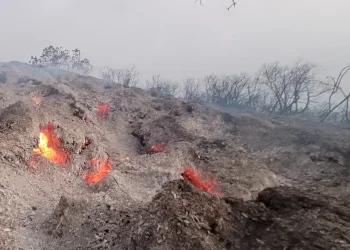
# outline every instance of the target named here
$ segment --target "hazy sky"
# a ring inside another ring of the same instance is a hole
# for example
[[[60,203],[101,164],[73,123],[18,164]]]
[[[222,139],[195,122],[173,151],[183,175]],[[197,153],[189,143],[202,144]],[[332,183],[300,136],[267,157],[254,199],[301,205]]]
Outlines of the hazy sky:
[[[254,72],[264,63],[278,60],[284,63],[292,63],[299,59],[304,59],[322,65],[326,71],[322,75],[337,74],[341,68],[350,62],[350,0],[241,0],[234,9],[228,12],[225,8],[230,5],[231,0],[202,0],[204,7],[194,3],[195,0],[0,0],[1,11],[0,20],[0,61],[18,60],[27,62],[31,55],[40,55],[43,48],[49,45],[62,46],[67,49],[79,48],[84,56],[91,60],[92,64],[99,67],[106,65],[117,68],[126,67],[134,64],[142,74],[144,78],[156,74],[181,81],[186,76],[200,76],[210,73],[238,73],[242,71]]]

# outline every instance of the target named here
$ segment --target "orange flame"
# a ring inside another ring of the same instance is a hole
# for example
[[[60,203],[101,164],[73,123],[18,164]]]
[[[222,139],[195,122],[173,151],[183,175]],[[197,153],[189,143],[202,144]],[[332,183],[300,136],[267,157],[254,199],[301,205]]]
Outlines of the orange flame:
[[[99,103],[98,105],[97,116],[100,117],[107,117],[109,113],[109,105],[105,103]]]
[[[154,145],[151,147],[152,151],[157,153],[161,152],[165,152],[166,150],[167,144],[165,143],[161,144],[158,144]]]
[[[70,156],[69,152],[65,149],[61,147],[63,141],[62,139],[57,137],[54,133],[54,125],[53,123],[49,123],[48,125],[43,128],[42,129],[40,133],[39,142],[38,147],[33,149],[32,156],[32,158],[38,155],[41,155],[52,162],[57,164],[59,165],[63,165],[69,161],[70,161]],[[35,164],[34,160],[31,160],[30,164],[33,166]]]
[[[103,179],[110,171],[112,168],[111,164],[107,161],[103,161],[103,160],[96,158],[94,158],[90,160],[91,167],[92,166],[96,166],[97,164],[99,165],[97,170],[94,172],[87,174],[83,177],[86,182],[95,184],[96,183]]]
[[[196,187],[206,192],[210,193],[219,197],[223,197],[224,196],[217,184],[214,177],[209,173],[201,173],[201,174],[194,172],[196,171],[190,168],[186,168],[182,174],[185,180],[189,181],[191,183]]]
[[[39,97],[33,97],[32,99],[35,104],[40,105],[41,101],[41,98]]]

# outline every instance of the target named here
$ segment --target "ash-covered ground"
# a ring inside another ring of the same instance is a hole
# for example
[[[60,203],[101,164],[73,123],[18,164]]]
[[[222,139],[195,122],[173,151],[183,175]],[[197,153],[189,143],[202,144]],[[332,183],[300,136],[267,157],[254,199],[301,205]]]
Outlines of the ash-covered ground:
[[[349,130],[328,124],[320,124],[310,120],[291,117],[266,118],[262,116],[242,113],[229,114],[207,107],[174,99],[157,97],[137,88],[127,88],[94,78],[56,70],[34,68],[25,64],[13,62],[0,64],[0,71],[6,74],[7,81],[0,86],[0,249],[48,250],[59,249],[264,249],[350,249],[350,211],[348,202],[350,195],[350,175]],[[49,123],[53,123],[56,135],[62,138],[63,145],[71,157],[69,163],[61,167],[39,156],[34,167],[31,163],[33,149],[38,147],[40,130]],[[187,168],[213,173],[225,197],[221,198],[203,191],[193,186],[180,175]],[[87,162],[96,157],[109,158],[113,169],[102,180],[95,184],[86,182],[83,177],[88,167]],[[109,104],[109,113],[107,117],[100,117],[96,114],[99,103]],[[151,147],[164,142],[167,146],[165,152],[153,153]]]

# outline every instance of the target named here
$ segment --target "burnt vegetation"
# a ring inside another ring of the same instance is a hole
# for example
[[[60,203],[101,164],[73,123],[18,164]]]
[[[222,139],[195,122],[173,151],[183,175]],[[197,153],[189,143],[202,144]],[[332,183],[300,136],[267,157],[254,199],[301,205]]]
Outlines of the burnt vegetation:
[[[248,112],[261,113],[271,115],[305,115],[316,118],[322,121],[333,121],[350,124],[349,111],[349,102],[350,94],[343,89],[344,84],[344,78],[350,70],[350,65],[345,66],[340,72],[338,76],[321,79],[317,76],[319,69],[317,65],[307,62],[299,61],[290,66],[282,65],[278,62],[266,63],[254,74],[245,73],[220,75],[212,74],[199,78],[187,77],[180,84],[169,79],[163,78],[159,75],[154,75],[142,85],[140,75],[135,66],[128,68],[113,68],[106,66],[99,70],[101,78],[110,82],[103,87],[110,90],[116,83],[126,87],[140,87],[145,89],[154,97],[175,97],[191,102],[203,104],[213,104],[227,108],[239,109]],[[94,69],[87,58],[81,59],[80,50],[76,49],[71,52],[63,48],[51,46],[44,48],[41,57],[32,56],[30,62],[35,67],[52,67],[89,75]],[[24,79],[20,82],[31,82],[35,85],[42,83],[34,79]],[[7,82],[6,73],[1,73],[0,82]],[[340,97],[342,101],[337,101]]]
[[[139,81],[139,73],[134,67],[122,69],[115,69],[108,67],[104,67],[101,71],[100,73],[102,78],[106,80],[108,80],[115,84],[120,84],[126,87],[134,87],[138,85]]]
[[[28,64],[14,62],[0,63],[0,202],[0,249],[51,249],[58,250],[95,249],[100,250],[121,249],[146,250],[201,249],[224,250],[247,249],[350,249],[350,138],[349,90],[346,82],[350,69],[350,65],[345,66],[336,77],[320,77],[320,65],[301,60],[286,66],[277,61],[263,64],[252,72],[241,72],[236,69],[225,73],[211,72],[198,76],[171,79],[157,72],[144,78],[135,66],[117,65],[96,68],[77,48],[73,50],[49,45],[43,49],[41,55],[31,57]],[[234,0],[221,1],[224,12],[233,11],[238,3]],[[195,8],[206,5],[207,0],[192,0]]]
[[[232,72],[224,75],[212,74],[199,78],[187,77],[180,84],[156,74],[143,84],[135,67],[115,69],[106,67],[100,71],[103,80],[71,73],[77,71],[60,63],[34,63],[34,66],[18,65],[11,71],[4,67],[9,80],[0,86],[8,91],[4,97],[5,108],[0,112],[0,146],[4,149],[0,154],[0,160],[4,165],[1,174],[6,185],[0,191],[16,201],[3,203],[14,223],[0,221],[16,240],[35,249],[40,249],[30,242],[33,238],[48,249],[288,249],[294,246],[299,249],[348,249],[350,243],[348,204],[341,202],[348,200],[349,160],[348,143],[349,131],[294,117],[312,114],[316,119],[326,121],[338,110],[347,122],[348,95],[343,88],[345,76],[349,69],[345,68],[337,78],[329,78],[326,82],[318,78],[318,66],[302,61],[290,66],[273,63],[265,64],[254,74]],[[17,228],[25,232],[26,238],[17,235]],[[26,208],[15,208],[18,201],[23,202]],[[2,236],[0,231],[0,249],[2,239],[8,240],[8,235]],[[47,58],[41,61],[54,62],[58,58]],[[210,108],[210,105],[220,107],[223,112]],[[334,102],[339,95],[344,97],[338,102]],[[282,187],[290,184],[291,179],[293,187]],[[12,188],[20,195],[13,195]],[[19,185],[13,185],[15,177]],[[243,111],[236,116],[235,110]]]

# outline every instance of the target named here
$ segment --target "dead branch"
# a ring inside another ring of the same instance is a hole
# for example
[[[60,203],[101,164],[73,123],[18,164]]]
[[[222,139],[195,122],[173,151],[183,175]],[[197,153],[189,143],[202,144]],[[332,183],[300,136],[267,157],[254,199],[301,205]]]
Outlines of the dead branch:
[[[344,116],[347,121],[350,122],[349,115],[348,116],[349,105],[349,101],[350,93],[348,94],[345,93],[342,88],[341,85],[343,78],[350,70],[350,65],[346,65],[340,72],[337,78],[332,77],[328,77],[332,82],[332,89],[330,94],[328,98],[328,111],[323,117],[321,120],[322,123],[336,108],[337,108],[346,101],[345,112]],[[339,92],[344,96],[344,99],[334,107],[332,109],[332,97]]]
[[[151,81],[146,80],[146,90],[150,92],[152,95],[152,93],[160,96],[168,96],[173,97],[178,96],[180,90],[178,85],[169,80],[163,79],[158,75],[153,75]]]
[[[346,96],[341,87],[340,86],[341,83],[343,78],[350,69],[350,65],[348,65],[342,69],[339,74],[336,80],[334,77],[327,77],[332,80],[333,86],[333,88],[328,101],[329,109],[331,109],[331,100],[334,94],[338,92],[339,91],[341,91],[344,96]]]
[[[109,67],[105,67],[101,70],[100,75],[101,73],[102,78],[113,82],[114,83],[120,84],[127,87],[135,87],[139,82],[139,73],[135,68],[134,66],[130,68],[120,69],[114,69]]]
[[[228,12],[232,6],[233,7],[235,8],[236,4],[238,3],[236,2],[233,0],[232,0],[232,4],[228,7]]]
[[[233,0],[232,0],[232,4],[227,8],[228,10],[229,11],[231,7],[235,7],[237,3],[238,2],[236,2]],[[197,3],[199,1],[200,5],[203,6],[202,1],[202,0],[195,0],[194,4],[195,3]]]
[[[321,120],[322,123],[333,111],[346,101],[350,98],[350,94],[348,94],[345,98],[334,107],[327,112]]]
[[[349,122],[350,124],[349,115],[349,98],[347,98],[345,110],[345,117],[348,123]]]
[[[316,65],[308,63],[303,63],[297,62],[295,66],[291,67],[281,66],[277,63],[265,64],[262,68],[258,77],[261,84],[266,88],[268,95],[265,105],[265,110],[267,107],[267,112],[271,113],[286,114],[299,114],[304,112],[308,109],[314,98],[315,98],[330,90],[327,86],[316,80]]]
[[[200,82],[194,78],[190,78],[190,77],[185,79],[183,85],[184,85],[183,90],[184,99],[187,101],[196,102],[201,102],[204,98],[201,92],[200,87]]]
[[[197,3],[199,1],[200,5],[203,6],[202,1],[202,0],[195,0],[194,4],[195,3]]]

